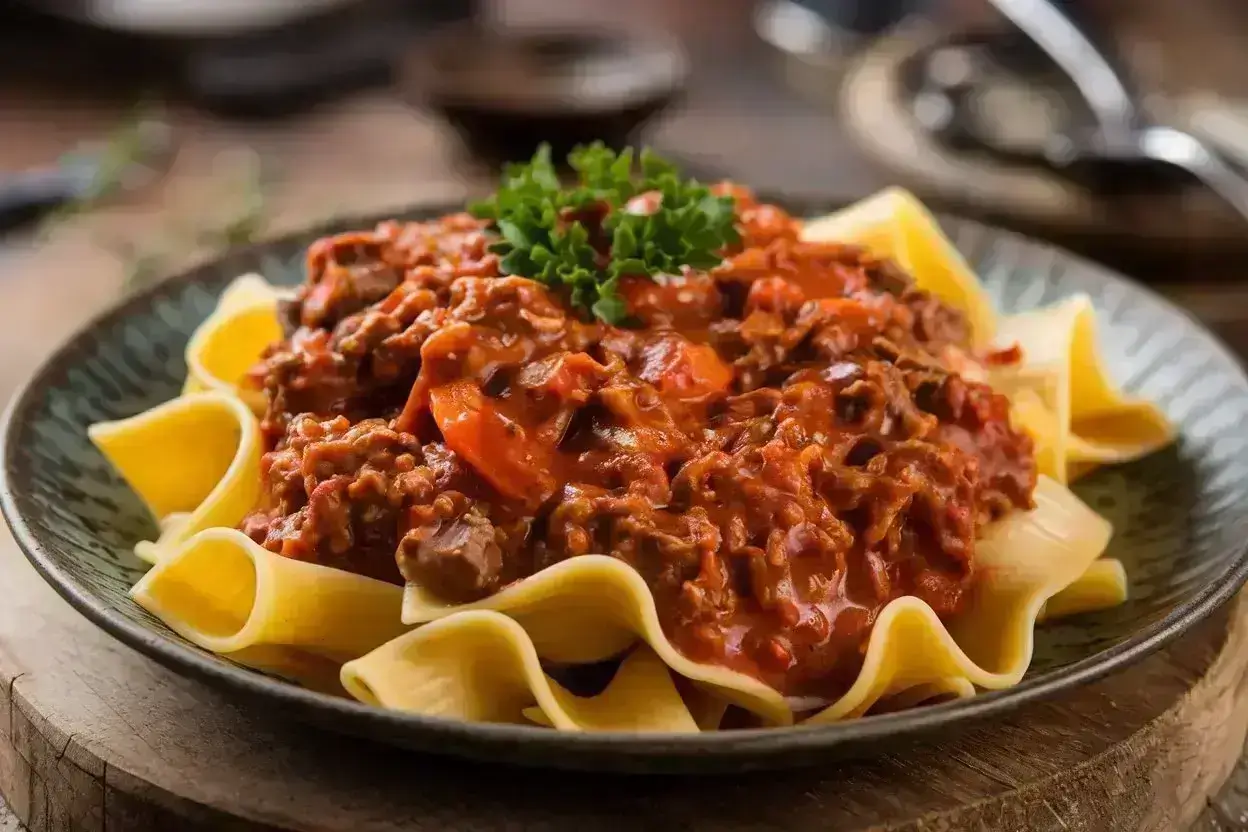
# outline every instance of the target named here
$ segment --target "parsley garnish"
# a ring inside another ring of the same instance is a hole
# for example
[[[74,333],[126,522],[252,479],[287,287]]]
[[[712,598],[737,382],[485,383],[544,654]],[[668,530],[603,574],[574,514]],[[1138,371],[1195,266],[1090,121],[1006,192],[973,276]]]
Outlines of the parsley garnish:
[[[542,145],[528,164],[508,164],[497,192],[489,200],[469,206],[474,215],[494,221],[501,238],[491,249],[502,256],[501,267],[504,273],[528,277],[553,287],[567,288],[572,304],[611,324],[621,324],[627,319],[628,306],[619,292],[619,278],[631,275],[676,275],[684,267],[710,269],[722,262],[721,249],[739,241],[732,197],[713,195],[707,187],[691,179],[681,179],[675,167],[644,148],[639,155],[640,176],[636,175],[632,147],[617,154],[600,143],[575,148],[567,160],[578,176],[572,185],[562,186],[551,161],[549,145]],[[625,207],[633,197],[654,191],[662,196],[657,210],[649,214],[628,212]],[[605,216],[588,227],[581,219],[597,216],[605,208]]]

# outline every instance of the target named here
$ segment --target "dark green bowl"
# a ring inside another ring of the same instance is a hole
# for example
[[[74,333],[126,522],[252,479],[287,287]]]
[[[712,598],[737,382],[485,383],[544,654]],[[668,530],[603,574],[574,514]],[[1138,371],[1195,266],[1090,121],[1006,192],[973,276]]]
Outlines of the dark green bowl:
[[[249,698],[252,707],[269,709],[275,719],[296,717],[339,731],[427,751],[534,765],[640,771],[784,767],[825,761],[835,756],[873,754],[934,730],[944,731],[1093,680],[1157,649],[1229,599],[1248,577],[1248,381],[1230,353],[1186,314],[1123,277],[1046,245],[963,220],[941,220],[988,286],[999,307],[1008,312],[1031,308],[1079,291],[1092,296],[1110,372],[1129,389],[1158,403],[1179,428],[1179,442],[1145,460],[1100,471],[1077,484],[1081,496],[1115,523],[1109,554],[1125,562],[1131,583],[1131,600],[1118,608],[1039,627],[1034,665],[1020,686],[970,699],[823,727],[737,731],[688,736],[561,733],[537,727],[461,723],[374,708],[306,690],[222,659],[180,638],[129,599],[127,591],[145,570],[131,546],[157,532],[144,507],[86,438],[88,424],[132,415],[179,394],[185,373],[184,348],[193,329],[210,313],[223,286],[240,274],[256,270],[274,282],[290,284],[302,279],[302,250],[327,227],[236,250],[127,300],[86,326],[47,361],[12,402],[5,425],[2,508],[18,542],[41,575],[81,613],[120,640],[171,668]],[[413,218],[446,212],[448,206],[436,205],[399,212]],[[336,227],[370,227],[378,217],[364,217]],[[822,206],[791,206],[810,216]]]

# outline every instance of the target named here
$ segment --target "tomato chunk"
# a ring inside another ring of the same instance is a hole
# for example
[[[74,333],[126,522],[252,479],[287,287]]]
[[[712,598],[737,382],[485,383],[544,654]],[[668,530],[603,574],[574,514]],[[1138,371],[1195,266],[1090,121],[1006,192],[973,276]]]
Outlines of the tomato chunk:
[[[683,399],[690,399],[726,391],[733,381],[733,371],[709,345],[694,343],[678,335],[670,334],[651,342],[643,351],[642,367],[637,375],[655,386],[662,395]]]
[[[540,393],[550,395],[561,401],[577,404],[584,404],[607,377],[607,369],[585,353],[560,352],[526,366],[518,374],[517,384],[521,387]]]
[[[785,314],[796,313],[806,298],[800,286],[791,281],[779,276],[771,276],[754,281],[750,286],[745,307],[747,315],[756,310]]]

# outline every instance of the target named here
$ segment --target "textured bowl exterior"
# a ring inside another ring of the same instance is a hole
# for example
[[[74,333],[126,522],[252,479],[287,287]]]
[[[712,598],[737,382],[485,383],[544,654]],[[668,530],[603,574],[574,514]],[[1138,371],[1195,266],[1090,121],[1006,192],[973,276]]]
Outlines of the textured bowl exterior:
[[[144,507],[86,438],[92,422],[130,416],[178,394],[185,376],[184,349],[192,330],[210,313],[223,286],[240,274],[256,270],[274,282],[292,284],[302,279],[303,250],[327,229],[369,226],[380,217],[365,217],[235,250],[129,299],[86,326],[47,361],[10,405],[5,424],[1,506],[20,546],[42,576],[82,614],[117,638],[171,668],[239,694],[279,718],[300,718],[337,731],[427,751],[522,764],[627,771],[705,771],[787,767],[879,752],[934,730],[946,731],[1097,678],[1160,647],[1230,598],[1248,573],[1248,380],[1234,357],[1187,314],[1135,284],[1065,252],[965,220],[941,219],[1004,312],[1034,308],[1075,292],[1089,293],[1097,310],[1100,340],[1113,378],[1160,405],[1180,430],[1177,444],[1142,461],[1097,472],[1076,484],[1076,492],[1115,524],[1109,555],[1124,560],[1131,583],[1131,600],[1117,608],[1042,626],[1037,631],[1035,660],[1022,685],[965,700],[822,727],[736,731],[688,736],[561,733],[529,726],[467,724],[377,709],[303,689],[233,663],[186,642],[130,600],[126,592],[145,570],[131,548],[157,532]],[[443,213],[450,208],[438,204],[396,213],[416,218]],[[820,206],[791,206],[812,216]]]

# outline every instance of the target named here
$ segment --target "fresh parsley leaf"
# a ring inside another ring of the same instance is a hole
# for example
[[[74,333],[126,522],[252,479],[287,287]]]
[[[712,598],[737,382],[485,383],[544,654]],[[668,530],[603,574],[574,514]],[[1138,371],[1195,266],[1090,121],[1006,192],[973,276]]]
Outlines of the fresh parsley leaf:
[[[572,305],[611,324],[623,324],[628,318],[627,303],[618,290],[621,278],[628,276],[680,275],[682,268],[710,269],[722,262],[722,249],[739,241],[732,197],[715,195],[695,180],[681,178],[675,166],[646,148],[636,155],[631,147],[616,153],[599,142],[573,149],[567,160],[576,176],[572,184],[561,185],[547,145],[542,145],[527,164],[508,164],[499,187],[491,198],[468,207],[475,216],[492,220],[501,238],[491,248],[500,255],[503,272],[523,276],[566,291]],[[631,199],[652,194],[658,198],[646,200],[642,210],[629,210]]]
[[[628,319],[629,311],[626,301],[618,292],[618,278],[613,277],[598,286],[597,298],[591,306],[591,311],[600,319],[609,324],[618,325],[623,323]]]

